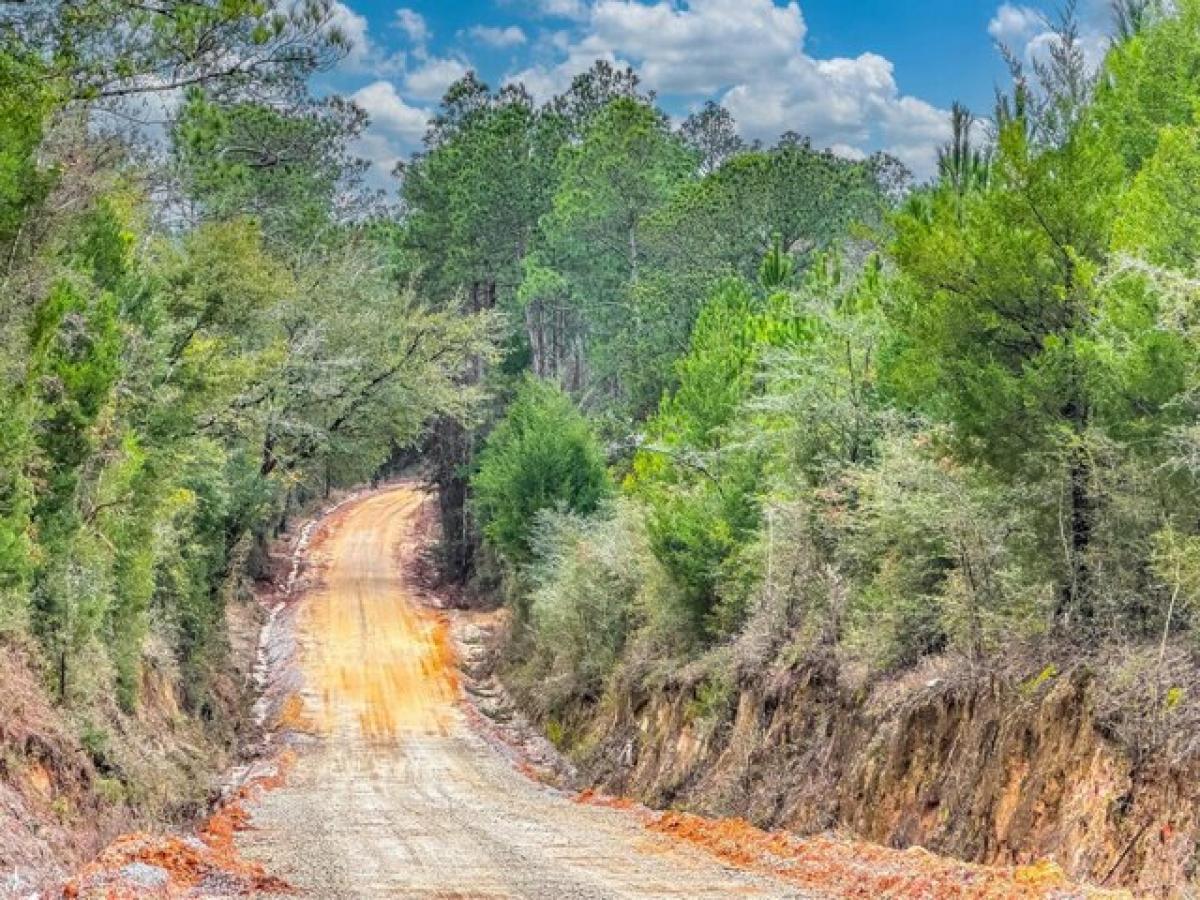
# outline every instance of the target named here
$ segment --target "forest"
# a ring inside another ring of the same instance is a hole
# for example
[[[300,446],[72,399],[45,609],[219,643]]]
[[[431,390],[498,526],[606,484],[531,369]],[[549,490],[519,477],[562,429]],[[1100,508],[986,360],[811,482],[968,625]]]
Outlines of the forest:
[[[970,675],[1023,657],[1037,671],[1083,662],[1105,672],[1115,696],[1105,720],[1136,756],[1190,746],[1200,715],[1200,281],[1200,0],[1117,3],[1113,40],[1098,68],[1089,66],[1068,8],[1048,57],[1028,66],[1011,56],[1011,79],[989,111],[956,106],[935,179],[921,183],[887,153],[849,160],[792,131],[770,144],[743,141],[731,113],[712,101],[681,120],[667,115],[632,70],[599,61],[546,103],[515,82],[493,88],[470,73],[444,93],[418,153],[396,166],[397,197],[374,189],[353,149],[367,115],[344,96],[315,94],[308,79],[350,51],[327,2],[77,0],[4,4],[0,28],[0,643],[30,659],[48,695],[91,734],[87,710],[105,697],[136,714],[148,666],[174,672],[190,715],[216,716],[228,604],[276,534],[313,500],[415,466],[439,492],[441,578],[513,611],[505,678],[564,748],[573,744],[572,724],[625,690],[665,685],[686,665],[699,666],[698,714],[726,717],[738,683],[771,667],[818,658],[868,684],[939,659]]]
[[[505,595],[516,613],[511,676],[552,729],[636,686],[661,686],[698,660],[700,707],[721,719],[752,674],[817,658],[866,684],[940,658],[962,673],[983,673],[1021,657],[1038,672],[1084,663],[1103,670],[1114,692],[1108,722],[1138,756],[1191,741],[1200,556],[1197,526],[1195,269],[1200,3],[1117,5],[1117,33],[1098,71],[1089,71],[1070,10],[1058,23],[1053,54],[1029,68],[1012,59],[1012,83],[985,118],[957,106],[934,182],[919,185],[889,156],[844,161],[791,134],[772,146],[744,146],[727,111],[710,104],[674,128],[628,75],[598,66],[547,108],[535,111],[521,92],[462,82],[446,97],[426,151],[403,168],[404,246],[418,259],[446,251],[440,264],[417,267],[417,293],[502,310],[512,331],[498,342],[501,359],[478,377],[492,399],[482,425],[431,445],[445,507],[446,567]]]

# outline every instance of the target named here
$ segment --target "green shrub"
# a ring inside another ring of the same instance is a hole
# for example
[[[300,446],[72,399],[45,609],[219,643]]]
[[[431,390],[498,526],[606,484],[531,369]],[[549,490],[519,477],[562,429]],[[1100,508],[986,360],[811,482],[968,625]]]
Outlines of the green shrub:
[[[642,570],[649,557],[642,520],[630,506],[623,505],[590,518],[546,511],[540,516],[534,540],[536,560],[531,569],[534,586],[528,600],[529,628],[533,637],[533,667],[551,708],[573,699],[592,699],[601,693],[605,680],[619,660],[634,621],[637,596],[643,585]]]
[[[82,747],[98,768],[105,769],[109,765],[110,735],[106,729],[96,725],[90,721],[84,721],[80,727],[79,737]]]
[[[856,472],[851,482],[858,504],[841,516],[840,553],[855,582],[848,637],[875,667],[886,669],[908,666],[927,655],[950,648],[977,659],[996,649],[1007,638],[1028,634],[1043,626],[1053,600],[1045,560],[1034,551],[1033,532],[1041,485],[1008,488],[994,483],[985,471],[951,461],[923,436],[918,438],[901,432],[884,441],[878,465]]]
[[[123,783],[118,779],[107,777],[98,777],[93,783],[93,787],[97,796],[106,804],[110,806],[118,806],[126,801],[126,793]]]
[[[488,439],[472,482],[476,507],[486,540],[509,563],[518,567],[531,560],[531,537],[537,516],[541,511],[558,509],[581,514],[592,513],[613,490],[599,443],[591,427],[563,392],[550,383],[531,378],[524,382],[506,415]]]
[[[527,600],[525,664],[519,678],[532,702],[550,714],[574,702],[593,702],[603,694],[620,663],[629,656],[628,647],[635,636],[656,660],[672,655],[688,647],[682,601],[651,549],[644,508],[630,500],[619,500],[590,517],[546,511],[540,515],[533,539],[534,561],[528,570],[533,585]]]

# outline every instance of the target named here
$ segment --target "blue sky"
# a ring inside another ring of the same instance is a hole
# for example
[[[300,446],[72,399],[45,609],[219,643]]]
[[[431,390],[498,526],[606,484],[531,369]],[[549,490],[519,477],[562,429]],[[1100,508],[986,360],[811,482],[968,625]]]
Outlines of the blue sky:
[[[337,70],[321,75],[318,88],[352,95],[373,118],[359,149],[382,173],[417,147],[428,113],[449,83],[471,68],[493,85],[520,79],[542,100],[562,88],[597,57],[634,66],[671,115],[682,116],[708,99],[718,99],[733,112],[744,135],[769,141],[791,129],[850,157],[882,148],[898,155],[922,178],[931,172],[937,146],[946,138],[948,106],[957,98],[986,115],[996,86],[1005,82],[1005,70],[993,46],[998,38],[1026,57],[1035,56],[1051,37],[1044,16],[1055,8],[1053,1],[929,0],[922,2],[819,0],[471,0],[453,3],[430,0],[336,0],[336,20],[355,48]],[[1084,40],[1093,59],[1102,55],[1108,23],[1108,0],[1080,0]]]

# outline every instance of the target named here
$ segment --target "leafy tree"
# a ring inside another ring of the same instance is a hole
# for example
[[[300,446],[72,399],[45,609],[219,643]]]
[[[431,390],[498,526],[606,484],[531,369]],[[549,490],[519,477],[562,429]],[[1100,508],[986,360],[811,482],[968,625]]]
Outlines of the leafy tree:
[[[1130,172],[1137,172],[1156,148],[1160,127],[1172,125],[1194,125],[1199,94],[1194,75],[1200,51],[1194,38],[1200,26],[1200,4],[1194,0],[1178,0],[1170,15],[1143,16],[1140,29],[1126,40],[1118,42],[1106,56],[1097,88],[1093,116],[1113,142]]]
[[[696,153],[700,161],[699,170],[702,175],[710,174],[725,162],[744,150],[746,145],[737,132],[734,119],[727,109],[710,100],[698,111],[688,116],[679,128],[683,141]]]
[[[458,387],[463,369],[490,354],[484,318],[430,310],[405,291],[384,231],[363,220],[378,210],[359,188],[362,165],[348,150],[363,124],[362,112],[339,100],[315,101],[298,80],[338,50],[320,6],[280,10],[262,4],[141,8],[102,2],[51,10],[34,3],[19,9],[0,53],[0,105],[8,104],[0,162],[0,236],[6,262],[0,325],[0,404],[6,423],[0,443],[0,626],[6,637],[30,626],[44,647],[47,676],[61,702],[76,705],[112,688],[125,710],[136,711],[147,638],[152,632],[168,641],[185,676],[188,707],[216,718],[213,680],[225,664],[224,615],[231,584],[249,568],[253,549],[291,505],[335,486],[368,479],[396,450],[421,438],[431,418],[464,413],[475,398]],[[148,164],[97,117],[133,94],[192,84],[171,128],[175,182],[167,203],[139,192]],[[109,72],[99,70],[97,38],[75,30],[106,24]],[[219,58],[203,45],[220,33],[230,37]],[[270,54],[287,43],[287,58]]]
[[[455,303],[465,294],[468,308],[476,310],[502,305],[511,309],[523,260],[532,246],[538,218],[548,209],[553,182],[549,169],[557,146],[554,136],[547,132],[528,94],[521,89],[505,88],[494,94],[472,74],[450,87],[425,139],[429,149],[400,167],[402,197],[408,211],[402,240],[426,265],[418,275],[420,286],[445,304]]]
[[[905,429],[883,434],[877,464],[849,471],[854,502],[836,521],[842,566],[859,584],[849,609],[845,609],[842,638],[883,670],[911,666],[927,655],[950,650],[979,662],[998,650],[1012,633],[1037,633],[1043,628],[1053,596],[1052,583],[1039,548],[1036,509],[1044,502],[1037,485],[1002,485],[981,470],[940,457],[936,442],[919,439]]]
[[[528,632],[533,640],[520,676],[522,691],[537,709],[555,713],[579,701],[594,702],[602,695],[605,684],[620,661],[627,642],[651,602],[656,583],[662,579],[650,550],[640,511],[633,504],[619,502],[590,516],[546,511],[539,516],[533,539],[534,560],[530,572],[531,589],[528,601]]]
[[[639,336],[650,323],[632,294],[647,261],[640,237],[642,222],[666,201],[691,172],[695,163],[690,153],[670,131],[662,113],[633,99],[620,97],[597,112],[580,143],[564,145],[559,158],[560,177],[551,210],[542,222],[543,245],[541,255],[547,265],[564,278],[584,330],[593,368],[593,381],[611,398],[622,399],[621,375],[651,363],[639,352]]]
[[[757,265],[776,240],[803,263],[846,237],[851,224],[879,224],[884,207],[872,165],[848,161],[813,149],[806,141],[794,140],[768,150],[758,150],[740,154],[707,178],[689,183],[647,223],[646,236],[655,264],[669,271],[686,272],[690,267],[712,278],[712,272],[738,273],[750,279],[757,274]]]
[[[744,282],[729,279],[715,290],[697,320],[688,353],[677,362],[678,389],[664,397],[659,412],[648,424],[648,439],[635,458],[625,486],[649,506],[648,526],[652,550],[680,588],[695,633],[717,633],[733,624],[727,616],[711,621],[724,568],[759,526],[757,485],[761,470],[760,455],[728,440],[738,412],[751,394],[762,355],[768,348],[801,345],[809,338],[809,322],[787,293],[758,298]]]
[[[88,101],[122,101],[193,86],[219,83],[229,90],[263,89],[290,83],[336,61],[349,48],[346,36],[333,25],[334,4],[318,0],[293,4],[244,0],[171,0],[153,5],[119,0],[88,0],[64,6],[53,2],[28,2],[2,16],[0,24],[7,25],[27,44],[41,48],[52,62],[51,72],[65,97]]]
[[[648,259],[633,298],[640,312],[640,370],[626,377],[639,399],[638,408],[651,407],[671,384],[671,361],[683,352],[703,301],[720,279],[735,274],[749,280],[759,277],[759,264],[777,243],[791,259],[793,268],[804,269],[826,248],[845,240],[855,224],[878,225],[886,200],[876,179],[878,171],[873,163],[853,163],[814,150],[803,141],[791,141],[767,151],[756,150],[737,155],[708,177],[685,183],[667,203],[648,217],[639,234]]]
[[[117,321],[117,301],[113,292],[128,261],[128,246],[118,214],[111,206],[101,207],[85,225],[78,256],[73,262],[83,271],[55,282],[36,314],[30,341],[31,358],[28,378],[37,411],[32,424],[42,469],[38,479],[41,483],[32,511],[32,521],[44,556],[33,579],[34,627],[49,647],[57,671],[56,682],[59,699],[66,699],[69,655],[85,637],[86,619],[94,614],[80,594],[76,561],[83,522],[77,496],[95,445],[94,431],[109,405],[118,370],[121,339]]]
[[[1142,29],[1150,24],[1156,14],[1160,12],[1159,3],[1154,0],[1113,0],[1113,11],[1116,36],[1119,43],[1127,41],[1136,36]]]
[[[362,215],[367,200],[361,196],[361,179],[366,163],[351,156],[347,147],[365,127],[365,113],[339,98],[317,101],[301,97],[285,107],[245,101],[222,103],[194,88],[175,120],[172,135],[175,154],[186,194],[198,204],[202,219],[225,219],[238,216],[253,216],[275,249],[309,248],[342,224],[346,214]]]
[[[845,470],[870,464],[875,458],[877,446],[896,417],[888,410],[879,374],[880,360],[892,337],[884,313],[889,287],[879,256],[871,257],[859,272],[845,272],[836,255],[829,255],[808,275],[793,301],[803,312],[803,330],[765,360],[762,373],[762,394],[747,405],[738,426],[739,440],[763,450],[780,481],[794,480],[817,489],[838,479]]]
[[[977,121],[963,104],[955,103],[952,107],[951,125],[952,135],[950,142],[938,151],[938,170],[941,180],[960,196],[974,190],[986,190],[990,173],[990,151],[976,147],[971,133]]]
[[[504,88],[494,93],[471,73],[449,88],[426,134],[426,151],[399,167],[402,199],[407,212],[399,237],[404,250],[420,263],[413,277],[414,289],[442,310],[476,312],[498,307],[509,314],[502,320],[511,329],[498,336],[498,342],[509,349],[508,360],[519,359],[524,346],[515,327],[524,320],[529,347],[540,349],[546,342],[547,325],[537,313],[538,303],[518,297],[518,286],[535,240],[538,220],[547,211],[554,184],[552,166],[559,139],[523,89]],[[474,534],[467,504],[467,477],[473,466],[476,438],[459,422],[449,419],[439,424],[429,450],[441,508],[443,567],[450,576],[463,581],[470,573]],[[488,373],[477,363],[464,378],[476,388]]]
[[[6,41],[0,36],[0,160],[0,247],[13,240],[26,220],[30,206],[42,197],[49,185],[50,173],[41,170],[36,159],[36,152],[42,139],[45,120],[53,106],[54,94],[46,85],[44,66],[29,49],[10,39]]]
[[[934,198],[930,221],[906,213],[898,218],[894,253],[911,291],[893,310],[908,347],[892,375],[923,409],[954,424],[958,452],[966,459],[983,461],[1018,478],[1047,473],[1046,464],[1058,447],[1066,456],[1068,544],[1059,617],[1088,612],[1088,556],[1094,510],[1087,458],[1081,443],[1094,415],[1087,330],[1096,308],[1095,275],[1108,247],[1113,197],[1121,178],[1103,144],[1086,128],[1070,134],[1061,145],[1035,150],[1023,125],[1013,122],[1001,133],[991,189],[962,203],[946,188]]]
[[[631,67],[620,68],[603,59],[597,59],[589,69],[574,76],[567,90],[553,98],[547,105],[548,117],[560,131],[565,142],[576,142],[582,139],[598,115],[615,101],[625,100],[646,106],[654,106],[654,93],[641,91],[639,77]]]
[[[16,291],[10,291],[19,241],[34,222],[35,208],[51,186],[53,173],[39,166],[36,153],[43,136],[44,123],[53,106],[53,94],[45,87],[42,65],[18,41],[0,40],[0,247],[7,261],[0,290],[10,295],[0,313],[0,350],[24,343],[28,324],[19,310]],[[31,571],[33,550],[29,529],[34,487],[26,469],[33,450],[32,437],[33,396],[25,377],[27,361],[18,354],[0,352],[0,417],[6,424],[0,431],[0,634],[24,625],[28,579]]]

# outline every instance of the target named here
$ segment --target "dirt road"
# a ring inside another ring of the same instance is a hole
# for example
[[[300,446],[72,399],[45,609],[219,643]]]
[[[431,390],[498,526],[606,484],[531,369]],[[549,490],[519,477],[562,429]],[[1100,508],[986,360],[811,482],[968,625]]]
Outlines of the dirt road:
[[[254,827],[237,839],[242,852],[309,895],[322,898],[657,898],[802,897],[791,887],[726,867],[704,852],[646,830],[631,813],[577,804],[521,776],[469,728],[455,703],[457,689],[444,625],[407,593],[395,570],[396,549],[411,535],[422,495],[403,488],[361,500],[340,515],[322,548],[328,565],[321,587],[305,600],[296,623],[304,685],[302,717],[318,736],[300,754],[285,786],[264,795],[251,810]]]

